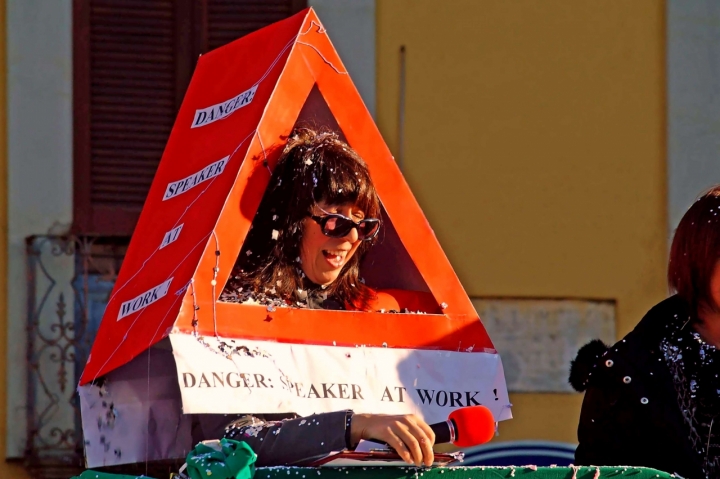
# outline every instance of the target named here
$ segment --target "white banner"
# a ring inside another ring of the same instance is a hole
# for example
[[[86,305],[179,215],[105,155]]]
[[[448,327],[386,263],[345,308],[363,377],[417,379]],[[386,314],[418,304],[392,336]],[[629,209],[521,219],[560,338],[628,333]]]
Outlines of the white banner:
[[[445,420],[449,412],[460,407],[482,404],[489,407],[497,421],[512,418],[501,360],[498,354],[485,353],[360,347],[356,348],[278,343],[274,342],[207,338],[199,339],[187,334],[170,334],[176,365],[184,413],[269,413],[294,412],[302,415],[348,409],[358,412],[397,414],[415,413],[430,423]]]

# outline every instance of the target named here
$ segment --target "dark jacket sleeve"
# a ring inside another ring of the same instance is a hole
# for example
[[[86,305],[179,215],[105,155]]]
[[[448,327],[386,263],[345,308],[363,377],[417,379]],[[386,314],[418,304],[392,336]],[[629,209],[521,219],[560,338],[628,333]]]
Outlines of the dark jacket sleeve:
[[[636,454],[637,448],[628,445],[629,436],[633,435],[635,429],[626,423],[626,411],[622,410],[620,391],[616,388],[605,385],[605,387],[591,387],[587,389],[583,402],[578,430],[578,436],[579,444],[575,453],[575,464],[580,465],[631,465],[633,461],[632,454]]]
[[[254,416],[244,416],[228,425],[224,437],[246,442],[258,456],[257,466],[274,466],[300,464],[309,462],[314,458],[318,458],[334,451],[340,451],[348,448],[349,427],[352,416],[352,411],[338,411],[279,421],[266,421]]]

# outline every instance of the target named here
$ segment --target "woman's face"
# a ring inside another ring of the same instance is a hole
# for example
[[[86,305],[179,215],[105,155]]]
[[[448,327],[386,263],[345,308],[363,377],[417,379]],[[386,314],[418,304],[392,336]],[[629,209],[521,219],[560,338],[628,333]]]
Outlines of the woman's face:
[[[355,253],[360,243],[355,227],[346,236],[339,238],[332,238],[324,235],[319,224],[309,217],[303,220],[303,233],[300,251],[301,266],[303,271],[310,281],[319,285],[329,285],[338,277],[342,269]],[[321,201],[313,210],[313,215],[323,216],[327,213],[341,214],[350,218],[357,222],[364,218],[364,212],[355,206],[347,204],[339,205],[329,205]]]

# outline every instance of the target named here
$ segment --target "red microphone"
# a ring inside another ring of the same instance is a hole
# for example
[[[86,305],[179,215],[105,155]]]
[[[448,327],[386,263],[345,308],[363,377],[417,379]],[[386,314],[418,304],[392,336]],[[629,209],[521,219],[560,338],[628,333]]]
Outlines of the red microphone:
[[[430,425],[436,436],[435,444],[446,443],[451,443],[459,447],[469,447],[483,444],[491,440],[495,433],[495,420],[490,410],[486,406],[479,405],[460,408],[451,412],[446,421]]]

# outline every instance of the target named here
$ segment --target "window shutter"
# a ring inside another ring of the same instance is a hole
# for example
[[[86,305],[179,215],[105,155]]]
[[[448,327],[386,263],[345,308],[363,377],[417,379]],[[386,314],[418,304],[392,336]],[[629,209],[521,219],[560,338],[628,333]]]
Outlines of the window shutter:
[[[174,11],[173,0],[91,0],[86,2],[87,36],[87,76],[85,94],[87,121],[87,143],[80,152],[86,158],[79,158],[89,185],[81,185],[87,204],[76,224],[86,233],[116,234],[125,235],[131,233],[143,204],[173,123],[176,111],[175,81],[176,73]]]
[[[134,229],[172,127],[179,106],[200,52],[218,47],[260,28],[287,17],[305,7],[307,1],[285,0],[74,0],[74,161],[74,228],[76,233],[129,236]]]
[[[289,0],[207,0],[207,40],[206,49],[211,50],[273,23],[288,17],[307,7],[307,1]]]

